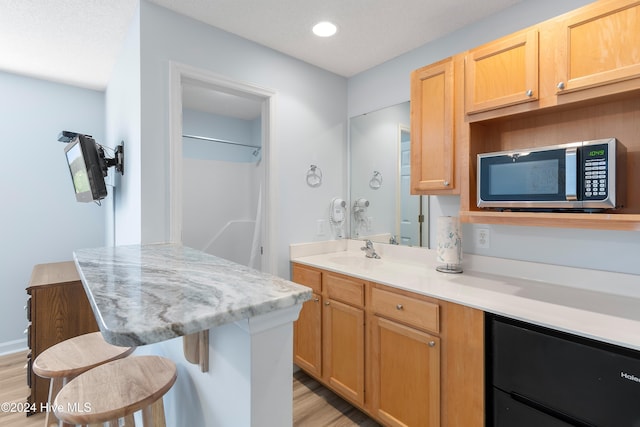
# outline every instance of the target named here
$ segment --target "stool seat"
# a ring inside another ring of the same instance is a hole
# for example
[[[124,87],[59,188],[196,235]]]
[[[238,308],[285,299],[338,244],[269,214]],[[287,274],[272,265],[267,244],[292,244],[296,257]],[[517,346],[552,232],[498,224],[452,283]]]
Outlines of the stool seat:
[[[127,417],[139,410],[143,410],[143,421],[150,415],[144,412],[149,411],[153,403],[158,401],[162,409],[162,397],[176,381],[177,372],[175,363],[167,358],[156,356],[133,356],[128,358],[112,361],[81,374],[64,386],[55,399],[54,410],[57,417],[64,422],[74,424],[83,424],[102,423]],[[164,411],[160,408],[162,420],[164,421]]]
[[[123,347],[111,345],[104,340],[100,332],[95,332],[68,339],[48,348],[37,357],[33,364],[33,370],[38,376],[46,378],[59,378],[64,377],[71,378],[99,365],[110,361],[128,356],[134,351],[136,347]]]

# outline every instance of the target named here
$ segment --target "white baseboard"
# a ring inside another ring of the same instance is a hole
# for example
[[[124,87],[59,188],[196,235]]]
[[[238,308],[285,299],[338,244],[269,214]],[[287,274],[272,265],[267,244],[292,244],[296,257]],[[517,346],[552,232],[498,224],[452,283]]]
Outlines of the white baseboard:
[[[16,340],[0,343],[0,356],[1,356],[27,350],[27,340],[25,339]]]

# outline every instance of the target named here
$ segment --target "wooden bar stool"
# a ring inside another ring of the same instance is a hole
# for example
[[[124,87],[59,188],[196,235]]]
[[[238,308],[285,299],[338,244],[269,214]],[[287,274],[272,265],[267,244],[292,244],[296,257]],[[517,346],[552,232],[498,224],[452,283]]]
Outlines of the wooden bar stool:
[[[48,403],[52,404],[57,394],[65,384],[77,376],[95,367],[113,360],[124,358],[134,351],[136,347],[123,347],[111,345],[104,340],[100,332],[96,332],[78,336],[61,342],[47,349],[36,358],[33,364],[33,370],[38,376],[50,379]],[[45,423],[46,427],[50,425],[52,416],[50,410],[46,414]]]
[[[90,425],[106,423],[110,426],[120,426],[119,419],[124,419],[126,427],[134,426],[133,413],[142,409],[143,427],[165,427],[163,397],[176,381],[177,372],[175,363],[167,358],[156,356],[133,356],[128,358],[117,360],[101,365],[78,376],[62,388],[56,398],[53,406],[57,417],[65,423],[80,425]]]

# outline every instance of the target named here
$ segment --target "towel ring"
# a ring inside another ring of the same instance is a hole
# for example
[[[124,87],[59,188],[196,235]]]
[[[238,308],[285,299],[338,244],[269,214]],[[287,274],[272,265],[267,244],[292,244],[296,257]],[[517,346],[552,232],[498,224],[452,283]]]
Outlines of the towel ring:
[[[378,171],[373,171],[373,176],[369,182],[370,189],[371,188],[375,190],[380,188],[382,184],[382,177],[380,172]]]
[[[310,165],[310,167],[306,174],[306,180],[307,184],[311,187],[317,187],[321,185],[322,181],[322,171],[318,166],[314,165]]]

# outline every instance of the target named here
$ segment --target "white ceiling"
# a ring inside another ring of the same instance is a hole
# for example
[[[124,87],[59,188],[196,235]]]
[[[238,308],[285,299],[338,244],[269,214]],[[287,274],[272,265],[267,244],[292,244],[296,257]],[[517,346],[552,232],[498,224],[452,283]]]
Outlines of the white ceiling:
[[[343,76],[347,78],[524,0],[148,0],[157,4],[236,34]],[[105,88],[118,53],[139,0],[0,0],[0,70],[100,90]],[[332,20],[339,28],[336,36],[326,39],[314,37],[310,29],[318,20]]]

